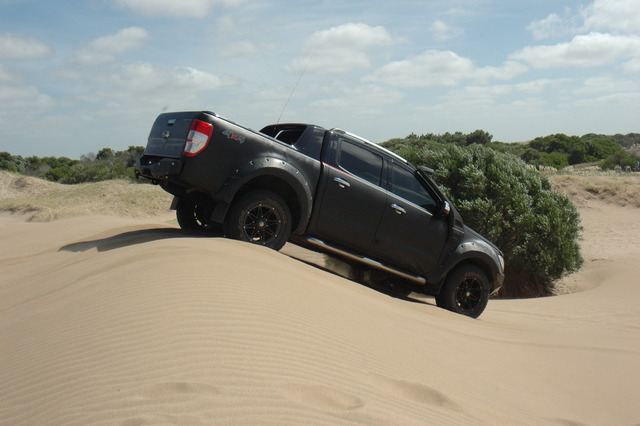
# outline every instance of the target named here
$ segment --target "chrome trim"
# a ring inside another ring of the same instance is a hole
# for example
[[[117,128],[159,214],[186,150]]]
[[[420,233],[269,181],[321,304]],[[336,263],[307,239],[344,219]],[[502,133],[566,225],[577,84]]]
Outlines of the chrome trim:
[[[319,239],[311,237],[303,239],[303,241],[328,252],[334,253],[367,265],[368,266],[388,272],[421,285],[426,285],[426,279],[422,277],[403,272],[366,257],[347,252],[332,246]]]
[[[442,210],[443,216],[448,217],[451,212],[451,206],[448,201],[444,201],[444,204]]]
[[[339,177],[334,177],[334,179],[333,180],[338,183],[339,186],[344,189],[344,188],[348,188],[350,187],[350,183],[347,181]]]
[[[397,204],[393,203],[395,204],[391,204],[391,207],[395,210],[397,214],[406,214],[406,210],[402,207]]]
[[[409,164],[409,161],[398,154],[378,144],[368,140],[355,134],[349,132],[342,129],[337,128],[333,128],[331,131],[348,136],[376,149],[377,149],[391,156],[397,160],[405,164]]]

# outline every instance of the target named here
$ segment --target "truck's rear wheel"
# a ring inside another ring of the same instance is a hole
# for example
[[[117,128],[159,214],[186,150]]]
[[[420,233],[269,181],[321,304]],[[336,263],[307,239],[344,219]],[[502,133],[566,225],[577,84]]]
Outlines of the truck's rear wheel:
[[[225,233],[227,237],[266,246],[275,250],[282,248],[289,238],[292,229],[290,209],[284,199],[277,194],[267,190],[256,190],[243,195],[233,205],[225,221]]]
[[[462,265],[449,274],[445,281],[440,293],[436,297],[436,302],[438,306],[463,315],[476,318],[483,312],[487,305],[489,297],[489,281],[485,273],[479,268],[473,265]]]
[[[222,235],[223,231],[222,224],[214,222],[210,219],[213,209],[213,204],[201,203],[195,204],[181,198],[176,208],[176,216],[178,223],[182,229],[201,232],[205,232],[217,235]]]

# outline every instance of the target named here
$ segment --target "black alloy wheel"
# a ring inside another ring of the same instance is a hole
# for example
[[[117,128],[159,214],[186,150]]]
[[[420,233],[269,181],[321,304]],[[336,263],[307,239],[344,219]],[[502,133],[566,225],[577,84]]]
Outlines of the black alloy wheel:
[[[291,233],[291,217],[290,210],[287,204],[278,194],[265,190],[256,190],[243,195],[233,206],[225,223],[225,232],[228,237],[268,247],[277,250],[283,247]]]
[[[465,277],[458,287],[456,294],[456,305],[463,311],[468,311],[472,310],[477,306],[478,306],[482,299],[483,287],[478,278],[473,276],[471,277]]]
[[[440,292],[436,297],[436,302],[438,306],[456,313],[476,318],[483,312],[488,304],[490,283],[484,271],[475,265],[465,264],[452,271],[447,277]]]
[[[254,243],[267,245],[275,239],[280,233],[282,226],[280,218],[274,207],[262,204],[258,204],[253,209],[248,211],[244,217],[243,232],[244,230],[244,239],[250,242]]]

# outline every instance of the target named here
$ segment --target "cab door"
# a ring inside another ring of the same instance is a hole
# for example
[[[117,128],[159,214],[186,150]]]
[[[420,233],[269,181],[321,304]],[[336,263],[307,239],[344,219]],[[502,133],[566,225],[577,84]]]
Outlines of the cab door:
[[[434,215],[438,208],[436,198],[417,177],[414,170],[401,164],[394,163],[392,167],[391,182],[387,196],[381,221],[371,248],[373,255],[396,266],[418,274],[425,274],[435,269],[447,240],[448,226],[446,219]]]
[[[368,253],[384,210],[386,201],[386,191],[380,186],[383,180],[384,161],[381,155],[368,148],[362,143],[341,135],[336,137],[332,145],[334,155],[324,163],[324,177],[319,204],[316,208],[315,234],[329,241],[343,245],[364,254]]]

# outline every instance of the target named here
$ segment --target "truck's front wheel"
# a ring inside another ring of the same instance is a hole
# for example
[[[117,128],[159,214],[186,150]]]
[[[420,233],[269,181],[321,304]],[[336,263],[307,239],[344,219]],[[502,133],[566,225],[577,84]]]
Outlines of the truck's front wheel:
[[[466,264],[459,267],[452,271],[446,279],[440,293],[436,297],[436,302],[438,306],[476,319],[484,310],[488,302],[489,296],[489,282],[485,273],[479,268],[473,265]]]
[[[277,194],[266,190],[257,190],[245,194],[234,203],[225,221],[225,233],[227,237],[266,246],[275,250],[282,248],[289,238],[292,229],[290,209],[284,199]]]

